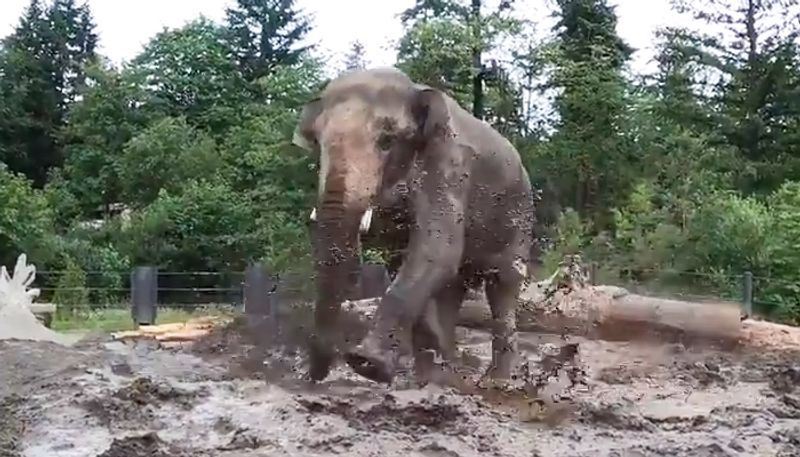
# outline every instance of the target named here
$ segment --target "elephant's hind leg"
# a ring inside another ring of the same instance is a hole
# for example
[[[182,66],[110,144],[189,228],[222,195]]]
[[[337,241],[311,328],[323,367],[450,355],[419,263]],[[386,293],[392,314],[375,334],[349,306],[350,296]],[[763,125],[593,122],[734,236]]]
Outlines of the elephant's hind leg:
[[[492,315],[492,360],[487,375],[496,381],[506,381],[510,379],[512,367],[517,354],[517,337],[516,312],[519,290],[523,279],[514,275],[502,275],[498,274],[488,280],[486,284],[486,292]]]

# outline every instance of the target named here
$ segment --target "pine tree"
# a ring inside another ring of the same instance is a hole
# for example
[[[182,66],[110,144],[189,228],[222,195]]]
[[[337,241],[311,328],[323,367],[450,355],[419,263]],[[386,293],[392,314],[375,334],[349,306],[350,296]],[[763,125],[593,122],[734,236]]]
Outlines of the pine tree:
[[[553,158],[558,161],[552,176],[561,175],[559,186],[562,190],[561,200],[563,205],[573,207],[583,215],[595,217],[601,226],[618,199],[625,195],[630,183],[625,176],[625,171],[633,168],[625,151],[622,136],[624,132],[622,121],[626,106],[626,82],[621,71],[633,51],[616,33],[617,17],[613,7],[605,0],[558,0],[559,6],[556,43],[557,55],[552,83],[562,92],[555,97],[555,106],[559,114],[558,131],[553,139]]]
[[[13,33],[5,39],[0,67],[0,102],[13,107],[12,116],[0,118],[0,160],[6,162],[11,170],[24,173],[39,187],[45,184],[49,170],[62,164],[63,154],[59,136],[67,111],[84,84],[84,65],[94,59],[97,40],[88,6],[77,7],[74,0],[57,0],[49,7],[45,8],[40,0],[31,0]]]
[[[800,4],[781,0],[710,0],[700,3],[683,0],[672,0],[677,10],[709,24],[708,31],[696,33],[694,42],[690,49],[697,61],[720,78],[708,87],[717,94],[718,114],[715,129],[722,133],[726,142],[736,147],[744,159],[755,168],[755,172],[744,176],[740,185],[747,192],[767,193],[777,188],[784,179],[800,179],[800,169],[795,165],[800,157],[800,149],[794,140],[795,133],[800,126],[796,114],[800,109],[795,87],[800,74],[800,65],[797,61],[797,39],[800,34]]]
[[[363,69],[367,67],[367,63],[365,57],[365,49],[363,45],[360,41],[356,40],[351,45],[350,50],[345,59],[345,70]]]
[[[226,10],[226,23],[230,44],[242,71],[250,82],[268,74],[275,65],[295,65],[310,47],[299,44],[305,37],[311,27],[310,19],[295,7],[295,0],[237,0],[236,5]]]

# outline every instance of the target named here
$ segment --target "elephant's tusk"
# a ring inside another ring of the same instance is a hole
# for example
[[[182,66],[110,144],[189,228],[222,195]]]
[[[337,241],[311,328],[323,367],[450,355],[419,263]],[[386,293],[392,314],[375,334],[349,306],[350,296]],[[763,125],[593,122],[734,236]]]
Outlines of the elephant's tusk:
[[[373,212],[372,208],[368,208],[362,216],[360,222],[359,228],[361,233],[367,233],[371,225],[372,214]],[[316,208],[313,208],[310,214],[310,221],[316,221],[317,216],[316,215]]]
[[[370,229],[371,222],[373,210],[370,206],[362,216],[360,224],[360,229],[361,233],[366,233]]]

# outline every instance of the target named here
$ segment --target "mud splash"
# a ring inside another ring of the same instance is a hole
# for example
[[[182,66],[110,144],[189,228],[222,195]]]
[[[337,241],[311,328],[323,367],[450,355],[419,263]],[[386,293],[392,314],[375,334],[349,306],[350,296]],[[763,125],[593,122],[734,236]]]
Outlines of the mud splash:
[[[0,457],[145,456],[362,456],[404,454],[412,456],[639,456],[796,455],[800,438],[800,393],[797,389],[797,354],[727,353],[700,347],[561,339],[558,335],[521,334],[519,343],[526,356],[511,385],[494,386],[479,379],[490,358],[491,336],[485,332],[460,328],[458,336],[463,355],[446,384],[420,387],[404,380],[389,388],[359,378],[341,364],[324,383],[310,384],[301,379],[304,368],[302,315],[296,328],[279,327],[270,322],[236,322],[188,348],[168,349],[145,342],[88,341],[71,348],[55,348],[43,342],[4,342],[0,348],[0,359],[15,371],[0,374]]]

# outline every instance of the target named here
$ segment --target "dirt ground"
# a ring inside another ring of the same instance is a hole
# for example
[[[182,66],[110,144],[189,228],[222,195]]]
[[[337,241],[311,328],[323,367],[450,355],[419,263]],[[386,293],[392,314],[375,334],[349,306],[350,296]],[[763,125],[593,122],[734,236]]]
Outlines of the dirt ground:
[[[303,355],[298,346],[303,330],[276,331],[275,324],[247,325],[239,321],[192,344],[167,348],[152,340],[114,341],[108,336],[91,336],[69,348],[46,342],[3,341],[0,349],[0,457],[284,456],[374,456],[395,455],[436,457],[457,456],[800,456],[800,353],[723,352],[712,348],[667,344],[569,340],[553,335],[520,334],[520,346],[530,361],[523,388],[552,366],[557,374],[534,398],[531,390],[506,392],[469,388],[489,359],[490,335],[484,331],[460,329],[460,347],[465,351],[458,368],[463,384],[458,388],[429,385],[420,389],[405,375],[391,389],[357,377],[341,364],[323,384],[311,385],[301,379]],[[569,342],[578,351],[573,361],[552,355]]]

